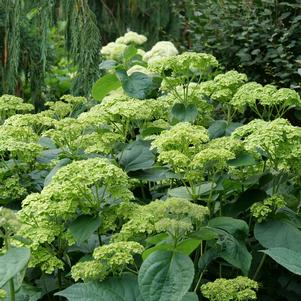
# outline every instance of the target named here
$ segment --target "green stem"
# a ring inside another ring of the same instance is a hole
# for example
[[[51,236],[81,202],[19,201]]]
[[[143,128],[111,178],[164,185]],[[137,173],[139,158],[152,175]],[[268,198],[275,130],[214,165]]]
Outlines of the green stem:
[[[195,291],[196,293],[198,288],[204,273],[204,270],[200,275],[200,276],[194,289],[194,293]]]
[[[253,277],[253,280],[257,280],[256,279],[263,265],[266,258],[266,254],[264,253],[256,270]]]

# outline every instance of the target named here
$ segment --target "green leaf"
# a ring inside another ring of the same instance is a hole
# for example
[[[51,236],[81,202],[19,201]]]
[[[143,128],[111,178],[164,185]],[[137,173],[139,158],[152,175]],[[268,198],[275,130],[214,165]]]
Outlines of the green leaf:
[[[124,168],[126,172],[133,171],[150,168],[154,163],[155,156],[150,149],[149,142],[140,140],[139,140],[132,142],[126,146],[124,150],[121,153],[119,157],[120,158],[119,162]]]
[[[268,248],[276,248],[281,247],[289,249],[300,253],[301,247],[301,231],[294,226],[282,220],[273,220],[275,221],[270,221],[266,223],[256,224],[254,228],[254,234],[255,238],[259,241],[262,246]]]
[[[251,156],[248,152],[242,151],[237,157],[237,158],[227,161],[230,166],[239,167],[249,166],[252,165],[257,164],[257,161],[253,158],[255,157]]]
[[[110,92],[120,87],[122,85],[121,84],[116,75],[117,74],[107,74],[103,76],[100,79],[95,82],[92,88],[92,96],[95,100],[100,101]]]
[[[235,267],[239,268],[243,273],[245,275],[247,275],[249,271],[251,265],[252,257],[248,250],[247,249],[244,242],[240,241],[239,241],[233,236],[229,234],[224,234],[217,243],[219,246],[218,256],[222,258]]]
[[[66,297],[70,301],[123,301],[144,301],[140,294],[137,282],[137,278],[130,274],[126,274],[119,278],[112,277],[102,282],[95,282],[78,283],[73,285],[69,287],[64,290],[57,293],[54,295]]]
[[[75,220],[70,224],[69,229],[72,234],[78,243],[80,243],[90,238],[91,235],[98,229],[101,224],[101,220],[98,216],[96,217],[88,215],[81,215]]]
[[[174,188],[168,190],[168,195],[172,197],[176,197],[189,199],[192,200],[192,189],[189,187],[182,186]],[[211,189],[216,187],[216,184],[209,182],[208,183],[204,183],[195,187],[195,194],[198,196],[205,195],[209,193]]]
[[[0,256],[0,288],[9,280],[12,278],[22,270],[25,268],[30,258],[30,250],[27,248],[10,248],[4,255]]]
[[[167,251],[156,251],[149,256],[143,263],[139,271],[138,280],[140,291],[145,301],[181,301],[189,289],[193,280],[194,274],[194,266],[189,256],[183,254],[183,253]]]
[[[244,221],[240,219],[236,219],[229,217],[217,217],[210,220],[209,219],[208,226],[210,227],[224,230],[238,239],[244,239],[248,237],[249,229],[248,224]]]
[[[142,254],[142,259],[145,260],[153,253],[160,250],[169,251],[174,251],[175,249],[173,244],[171,243],[166,243],[162,242],[162,243],[156,245],[152,247],[145,250]]]
[[[297,252],[293,250],[287,248],[281,247],[276,247],[278,248],[273,248],[266,250],[261,251],[268,255],[272,258],[279,264],[287,269],[293,273],[301,276],[301,251]]]
[[[213,229],[209,227],[202,227],[197,231],[190,234],[190,237],[195,238],[206,241],[208,240],[212,240],[218,238],[218,233]]]
[[[193,122],[196,120],[198,113],[197,107],[193,104],[189,104],[188,107],[181,103],[177,103],[172,107],[171,112],[172,120],[176,120],[178,122]]]
[[[232,216],[236,216],[248,209],[250,208],[253,203],[263,201],[267,196],[266,192],[262,190],[256,189],[249,189],[240,194],[236,202],[234,203],[227,204],[223,209],[223,215]]]
[[[199,239],[193,239],[189,238],[189,239],[184,240],[181,242],[176,246],[176,250],[183,253],[187,255],[189,255],[196,249],[197,249],[201,242],[201,240]]]
[[[123,57],[125,62],[129,62],[137,53],[137,49],[134,45],[130,45],[128,46],[127,46],[123,53]]]
[[[99,66],[100,69],[103,70],[108,70],[113,68],[117,63],[116,61],[112,60],[105,60],[101,62]]]
[[[230,136],[233,131],[237,128],[243,124],[236,122],[229,122],[229,123],[225,120],[217,120],[213,122],[208,129],[209,138],[212,139],[213,139],[224,136]]]
[[[226,130],[227,124],[228,123],[224,120],[217,120],[213,122],[208,129],[208,134],[210,139],[213,139],[224,136]]]
[[[146,241],[147,243],[152,244],[156,244],[168,238],[168,234],[166,233],[161,233],[154,235],[147,238]]]
[[[125,78],[123,76],[122,81],[122,86],[126,94],[131,97],[139,99],[145,99],[150,98],[156,96],[161,84],[162,78],[156,75],[151,75],[145,74],[141,72],[135,72],[129,76]]]
[[[147,169],[139,170],[128,173],[129,176],[135,178],[142,180],[153,181],[155,182],[167,179],[174,179],[178,178],[176,174],[168,168],[166,167],[154,166],[152,167]]]
[[[197,294],[193,292],[188,292],[183,298],[181,301],[197,301],[199,300]]]
[[[64,166],[68,165],[71,161],[72,160],[68,158],[64,158],[64,159],[59,160],[52,170],[50,172],[46,177],[44,181],[44,187],[46,187],[50,183],[52,178],[57,172],[60,169]]]

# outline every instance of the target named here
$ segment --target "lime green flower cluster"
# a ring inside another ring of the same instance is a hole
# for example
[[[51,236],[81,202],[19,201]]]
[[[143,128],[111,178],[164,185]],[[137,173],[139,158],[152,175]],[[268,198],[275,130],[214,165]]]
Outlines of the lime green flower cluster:
[[[205,93],[205,95],[209,96],[215,100],[223,103],[227,103],[231,100],[233,96],[237,91],[247,80],[247,76],[234,70],[226,72],[225,74],[220,74],[215,77],[212,81],[208,81],[200,84],[201,88]]]
[[[0,230],[0,237],[4,235],[9,236],[10,236],[16,233],[19,229],[21,225],[19,219],[13,210],[4,207],[0,207],[0,228],[1,228],[4,229],[5,233],[2,233],[1,229]]]
[[[87,103],[87,99],[85,97],[68,95],[65,95],[60,98],[62,100],[53,102],[51,101],[46,102],[45,105],[49,107],[49,109],[43,113],[49,116],[53,117],[57,119],[61,119],[65,117],[70,116],[70,114],[83,105]]]
[[[4,299],[3,300],[6,298],[7,293],[4,289],[0,289],[0,300]]]
[[[13,200],[21,200],[26,196],[27,192],[27,191],[20,183],[20,179],[18,175],[14,175],[7,177],[2,175],[0,169],[0,177],[1,181],[0,186],[0,204],[6,204],[12,201]]]
[[[129,221],[122,226],[120,233],[116,234],[114,240],[117,241],[124,241],[137,239],[144,234],[150,234],[158,232],[167,232],[174,236],[183,234],[191,230],[200,226],[204,221],[209,212],[207,207],[191,203],[191,202],[185,199],[175,198],[169,198],[165,201],[159,200],[154,201],[147,205],[137,207],[133,209],[129,217]]]
[[[274,195],[273,196],[266,199],[262,202],[257,202],[252,205],[250,209],[252,216],[256,219],[258,223],[264,222],[267,218],[276,212],[277,210],[286,206],[286,203],[282,195]]]
[[[188,52],[183,53],[175,56],[167,57],[157,60],[153,63],[148,66],[149,70],[156,73],[161,75],[163,77],[162,86],[162,90],[173,91],[176,96],[178,96],[174,89],[178,86],[183,86],[185,91],[190,83],[197,79],[197,77],[202,76],[207,73],[213,68],[218,66],[218,63],[215,57],[209,54],[204,53]]]
[[[161,134],[156,137],[152,143],[152,149],[156,148],[159,154],[158,160],[163,163],[171,165],[174,170],[179,172],[186,168],[192,156],[199,151],[201,145],[209,140],[208,136],[207,131],[204,127],[200,126],[192,125],[187,122],[180,122],[175,125],[168,130],[162,131]]]
[[[259,286],[257,282],[246,277],[239,276],[233,279],[227,279],[221,278],[216,280],[212,282],[207,283],[201,286],[201,291],[204,297],[208,298],[211,301],[240,301],[255,300],[257,299],[256,292],[258,290]]]
[[[187,76],[187,73],[190,72],[194,74],[198,74],[208,72],[211,68],[219,66],[215,57],[209,54],[203,53],[189,52],[185,52],[178,55],[165,58],[161,60],[157,61],[149,66],[149,69],[152,71],[165,76],[167,72],[171,72],[171,77]]]
[[[129,241],[120,241],[101,246],[96,248],[93,253],[93,260],[89,261],[83,261],[78,263],[72,267],[71,272],[72,276],[75,281],[81,279],[85,281],[96,280],[101,281],[105,279],[110,273],[117,274],[121,273],[125,269],[127,265],[134,263],[134,254],[140,254],[144,251],[144,247],[137,242]]]
[[[128,188],[128,182],[127,175],[118,167],[105,158],[93,158],[80,161],[75,161],[68,165],[61,168],[53,177],[51,182],[43,189],[41,193],[35,193],[28,196],[22,203],[22,209],[20,212],[20,217],[22,224],[19,234],[31,241],[30,243],[35,261],[31,262],[31,266],[40,265],[42,269],[47,265],[47,269],[44,271],[50,272],[57,268],[62,268],[61,260],[56,257],[56,252],[51,249],[44,247],[55,243],[58,238],[60,241],[60,245],[71,245],[75,242],[71,234],[65,230],[65,223],[70,221],[76,218],[78,214],[92,214],[96,215],[101,214],[103,208],[108,202],[117,204],[121,202],[126,202],[133,198],[132,192]],[[49,267],[46,261],[50,261],[46,258],[50,255],[51,262],[56,264]],[[45,252],[49,253],[47,257]]]
[[[4,126],[23,127],[31,127],[35,133],[39,135],[40,134],[46,130],[51,128],[55,124],[55,120],[53,118],[46,116],[42,111],[41,113],[33,114],[17,114],[12,116],[5,120],[4,125]]]
[[[4,122],[5,119],[18,113],[26,113],[34,110],[34,106],[32,104],[24,103],[22,98],[11,95],[10,95],[5,94],[0,97],[0,124]]]
[[[301,134],[300,128],[292,126],[287,120],[278,118],[272,121],[266,121],[258,119],[254,120],[247,124],[236,129],[231,135],[235,138],[241,139],[246,150],[253,152],[255,156],[258,155],[258,150],[266,155],[268,160],[268,163],[276,169],[283,168],[287,169],[293,167],[294,164],[300,164],[299,156],[300,152],[299,149]],[[296,159],[295,163],[292,162]]]
[[[2,125],[0,128],[0,154],[4,154],[9,152],[11,158],[17,158],[25,162],[33,161],[43,148],[37,143],[39,136],[29,127],[24,126],[22,127],[17,127],[10,125]]]
[[[237,154],[244,150],[242,142],[238,140],[228,136],[214,139],[203,145],[201,149],[193,158],[190,165],[192,169],[191,176],[198,178],[198,176],[203,175],[205,172],[209,175],[218,172],[222,171],[229,168],[228,161],[235,158]]]
[[[32,267],[40,266],[41,270],[48,274],[54,273],[53,272],[57,269],[63,269],[64,267],[64,262],[58,258],[56,257],[55,253],[49,250],[49,248],[43,247],[38,247],[37,249],[32,252],[32,255],[28,265],[29,268]]]
[[[271,85],[262,86],[258,83],[254,82],[249,82],[240,87],[230,102],[232,106],[240,112],[244,111],[246,107],[250,107],[257,115],[263,119],[279,118],[283,116],[290,108],[295,106],[300,107],[301,105],[301,100],[299,94],[295,91],[291,89],[286,88],[282,88],[278,90],[275,86]],[[263,108],[261,109],[259,108],[259,104]]]

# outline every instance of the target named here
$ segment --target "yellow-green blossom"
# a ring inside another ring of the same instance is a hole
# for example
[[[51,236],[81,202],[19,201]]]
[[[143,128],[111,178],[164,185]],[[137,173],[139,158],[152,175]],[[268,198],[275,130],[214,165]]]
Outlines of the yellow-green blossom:
[[[64,263],[47,249],[43,247],[39,247],[39,248],[33,251],[32,250],[31,258],[28,264],[28,267],[34,267],[38,265],[40,266],[41,270],[48,274],[52,274],[56,269],[63,269],[64,267]]]
[[[133,254],[140,254],[144,251],[144,247],[138,243],[133,241],[118,241],[120,242],[115,242],[95,248],[93,253],[93,257],[101,262],[105,264],[113,271],[121,271],[125,266],[134,262]]]
[[[275,195],[273,196],[268,198],[261,202],[257,202],[252,205],[250,209],[252,216],[256,219],[258,223],[260,223],[264,221],[270,216],[277,211],[277,210],[286,206],[286,203],[282,195]]]
[[[22,98],[16,96],[5,94],[0,97],[0,123],[1,123],[7,118],[18,113],[26,113],[34,110],[34,106],[32,104],[24,103]]]
[[[0,289],[0,300],[4,299],[3,300],[6,298],[7,293],[4,289]]]
[[[256,292],[258,290],[259,286],[257,282],[246,277],[239,276],[233,279],[227,279],[221,278],[216,280],[212,282],[207,283],[201,286],[201,291],[203,296],[207,298],[211,301],[242,301],[255,300],[257,299]]]
[[[109,267],[97,260],[88,260],[90,261],[85,261],[79,262],[73,266],[72,265],[71,272],[72,278],[77,282],[80,278],[81,279],[85,281],[102,281],[108,276],[109,272]]]
[[[167,227],[174,226],[176,230],[175,225],[179,222],[178,226],[182,225],[185,232],[196,227],[196,228],[203,223],[209,212],[207,207],[191,203],[191,202],[185,199],[175,198],[169,198],[165,201],[159,200],[154,201],[147,205],[141,206],[137,206],[132,212],[129,217],[129,221],[124,224],[119,234],[116,235],[114,239],[116,241],[130,240],[139,238],[139,235],[150,234],[167,230]],[[165,221],[162,225],[162,220]]]
[[[20,222],[17,216],[13,210],[4,207],[0,207],[0,228],[3,228],[5,232],[5,234],[10,236],[11,235],[16,233],[20,227]],[[1,235],[1,231],[0,233]]]

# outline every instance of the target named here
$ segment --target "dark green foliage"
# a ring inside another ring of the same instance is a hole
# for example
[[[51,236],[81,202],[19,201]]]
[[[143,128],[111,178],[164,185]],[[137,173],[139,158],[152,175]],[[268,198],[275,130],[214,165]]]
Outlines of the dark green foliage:
[[[190,8],[191,14],[191,22],[190,26],[192,31],[193,48],[199,50],[213,53],[226,69],[238,68],[247,73],[250,79],[258,81],[262,83],[275,83],[281,86],[300,88],[301,77],[300,74],[301,59],[300,55],[301,43],[300,37],[301,31],[301,6],[300,1],[285,1],[263,0],[251,1],[247,0],[241,1],[230,0],[220,1],[216,0],[214,1],[193,1]]]

